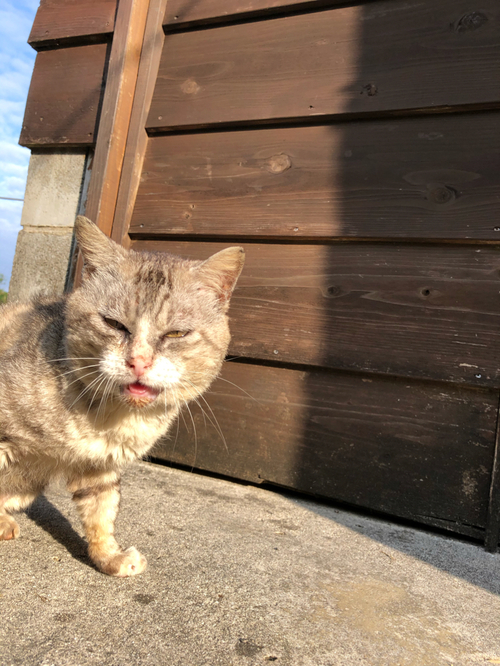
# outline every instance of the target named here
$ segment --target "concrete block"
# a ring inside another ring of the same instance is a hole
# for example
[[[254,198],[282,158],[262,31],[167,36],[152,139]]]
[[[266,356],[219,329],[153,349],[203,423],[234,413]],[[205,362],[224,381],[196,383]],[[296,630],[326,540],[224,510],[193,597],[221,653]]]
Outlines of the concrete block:
[[[17,300],[25,300],[36,294],[62,294],[64,290],[72,244],[73,232],[72,227],[65,228],[25,229],[19,233],[9,289],[9,302]]]
[[[33,151],[30,160],[25,198],[21,222],[22,226],[72,227],[77,214],[84,177],[86,151],[69,149],[65,150],[55,150]]]

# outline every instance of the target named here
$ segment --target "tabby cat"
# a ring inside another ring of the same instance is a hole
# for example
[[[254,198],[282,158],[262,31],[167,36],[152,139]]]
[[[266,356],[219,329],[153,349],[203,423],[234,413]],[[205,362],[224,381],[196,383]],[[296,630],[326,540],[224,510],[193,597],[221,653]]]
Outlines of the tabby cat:
[[[20,528],[10,514],[27,507],[54,477],[64,478],[75,502],[85,530],[90,558],[103,573],[122,577],[138,574],[146,567],[146,559],[133,546],[123,551],[114,538],[114,524],[120,500],[120,469],[124,463],[144,456],[175,420],[182,405],[202,395],[220,371],[230,339],[227,314],[229,299],[245,261],[242,247],[225,248],[205,261],[194,261],[167,254],[128,251],[110,240],[87,217],[77,217],[75,232],[84,261],[82,286],[65,298],[38,298],[27,304],[8,304],[0,308],[0,541],[18,537]]]

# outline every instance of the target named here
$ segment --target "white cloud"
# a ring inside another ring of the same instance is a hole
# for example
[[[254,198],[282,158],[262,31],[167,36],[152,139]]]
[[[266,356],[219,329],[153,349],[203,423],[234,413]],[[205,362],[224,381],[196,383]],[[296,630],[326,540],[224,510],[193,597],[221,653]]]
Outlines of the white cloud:
[[[29,159],[30,151],[16,143],[13,144],[12,142],[4,139],[0,139],[0,162],[8,161],[17,164],[24,164]]]

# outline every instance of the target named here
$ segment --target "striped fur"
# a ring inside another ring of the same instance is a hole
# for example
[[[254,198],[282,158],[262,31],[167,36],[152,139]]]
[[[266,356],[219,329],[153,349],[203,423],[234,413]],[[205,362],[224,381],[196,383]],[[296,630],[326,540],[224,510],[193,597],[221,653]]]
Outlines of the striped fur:
[[[245,258],[241,248],[229,248],[200,263],[165,254],[141,253],[124,250],[102,234],[92,222],[80,216],[76,224],[76,235],[85,261],[83,285],[65,299],[39,298],[27,304],[9,304],[0,310],[0,540],[16,539],[20,530],[10,513],[27,507],[54,477],[64,477],[80,514],[89,545],[89,556],[100,570],[111,575],[126,576],[140,573],[147,563],[134,547],[123,551],[114,539],[114,524],[119,504],[119,472],[123,464],[146,454],[158,439],[166,434],[182,406],[205,392],[220,370],[230,340],[227,316],[228,303]]]

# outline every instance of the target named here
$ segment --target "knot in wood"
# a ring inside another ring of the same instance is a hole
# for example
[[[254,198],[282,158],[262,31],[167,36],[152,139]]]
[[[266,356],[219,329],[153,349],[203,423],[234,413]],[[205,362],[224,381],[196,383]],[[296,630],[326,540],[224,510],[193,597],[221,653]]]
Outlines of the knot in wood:
[[[289,156],[285,154],[280,154],[271,157],[266,160],[264,167],[268,172],[277,174],[285,171],[291,168],[292,164],[291,160]]]
[[[456,22],[455,29],[459,33],[471,31],[481,28],[488,20],[488,17],[483,13],[474,11],[463,16]]]
[[[365,94],[369,96],[374,96],[378,94],[378,90],[377,86],[373,83],[369,83],[369,84],[363,86],[361,92],[361,94]]]
[[[181,84],[181,89],[183,93],[193,95],[197,93],[200,89],[200,87],[194,79],[190,78],[183,82],[182,86]]]
[[[428,199],[438,204],[445,204],[454,201],[456,197],[455,191],[452,188],[445,185],[437,185],[429,189]]]
[[[337,285],[329,285],[323,295],[329,298],[334,298],[339,296],[342,295],[343,291],[341,287]]]

